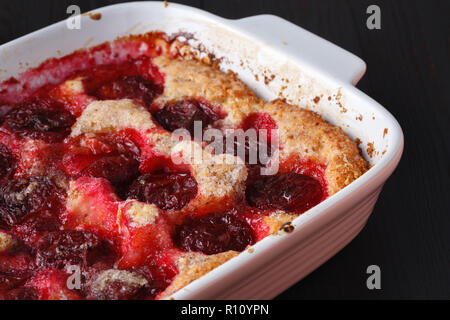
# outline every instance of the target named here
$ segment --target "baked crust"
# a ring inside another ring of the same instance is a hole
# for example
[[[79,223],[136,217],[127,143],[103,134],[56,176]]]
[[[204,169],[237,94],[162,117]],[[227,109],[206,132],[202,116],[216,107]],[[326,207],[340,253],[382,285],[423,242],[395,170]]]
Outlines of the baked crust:
[[[289,223],[293,221],[298,215],[284,212],[284,211],[279,210],[274,212],[273,212],[264,218],[264,222],[268,224],[270,228],[269,233],[271,234],[275,233],[279,231],[285,226],[289,225]]]
[[[166,288],[166,290],[160,294],[158,298],[161,299],[167,298],[174,293],[205,274],[239,254],[239,252],[233,251],[229,251],[212,255],[206,255],[194,252],[181,254],[176,260],[174,264],[179,271],[178,275],[174,278],[170,286]]]
[[[218,107],[227,113],[227,117],[223,121],[224,126],[231,126],[239,124],[247,114],[259,109],[263,101],[257,98],[253,92],[232,72],[224,73],[216,67],[194,60],[172,59],[166,56],[160,56],[153,60],[165,77],[165,89],[162,95],[155,100],[156,104],[162,107],[169,102],[193,98],[204,98],[214,106]]]
[[[14,247],[16,243],[12,236],[4,232],[0,231],[0,253],[4,252],[13,248]]]
[[[122,129],[132,128],[138,130],[147,131],[156,127],[149,112],[141,105],[127,99],[115,100],[95,101],[89,104],[78,119],[72,128],[71,136],[74,137],[88,133],[105,133],[116,132]]]
[[[328,194],[332,195],[352,182],[368,170],[368,165],[361,155],[359,150],[354,142],[345,134],[341,128],[332,125],[315,112],[298,107],[279,100],[275,100],[263,106],[263,110],[272,116],[277,123],[280,137],[280,141],[283,148],[280,153],[280,162],[293,155],[297,155],[302,159],[309,159],[327,165],[325,175],[328,185]]]

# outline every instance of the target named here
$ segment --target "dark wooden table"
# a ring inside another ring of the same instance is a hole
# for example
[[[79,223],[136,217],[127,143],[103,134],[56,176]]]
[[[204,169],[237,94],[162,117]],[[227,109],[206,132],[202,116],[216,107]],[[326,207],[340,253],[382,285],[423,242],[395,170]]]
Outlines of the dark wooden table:
[[[366,227],[352,243],[308,277],[279,296],[280,299],[431,299],[450,299],[450,165],[449,107],[450,103],[449,73],[450,49],[450,1],[396,0],[300,0],[278,1],[235,0],[228,1],[187,0],[178,2],[201,8],[228,18],[237,18],[266,13],[278,15],[329,40],[361,57],[368,65],[368,71],[358,87],[390,110],[398,120],[403,128],[406,140],[405,151],[398,169],[386,184],[373,214]],[[77,4],[85,11],[121,1],[91,0],[19,0],[9,1],[1,0],[0,5],[0,44],[67,17],[66,8],[71,4]],[[366,286],[366,267],[372,264],[380,265],[382,290],[369,291]],[[371,3],[381,7],[381,30],[368,30],[366,9]]]

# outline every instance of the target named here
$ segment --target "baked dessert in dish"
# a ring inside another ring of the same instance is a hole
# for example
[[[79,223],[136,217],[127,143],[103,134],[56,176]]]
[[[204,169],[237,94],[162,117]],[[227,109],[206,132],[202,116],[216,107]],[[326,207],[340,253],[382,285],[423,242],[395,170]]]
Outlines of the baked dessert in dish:
[[[294,219],[364,174],[368,167],[355,143],[339,128],[332,125],[313,112],[278,100],[267,102],[259,98],[232,72],[223,73],[209,56],[197,57],[187,44],[157,32],[123,38],[44,63],[0,84],[0,299],[160,299],[165,298],[245,250],[258,241],[288,225]]]

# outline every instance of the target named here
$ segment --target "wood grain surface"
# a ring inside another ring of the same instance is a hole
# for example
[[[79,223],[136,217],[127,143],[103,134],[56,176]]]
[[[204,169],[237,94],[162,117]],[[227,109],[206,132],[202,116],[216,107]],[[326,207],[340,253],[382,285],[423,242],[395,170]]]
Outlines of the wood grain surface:
[[[197,7],[228,18],[237,18],[266,13],[278,15],[329,40],[361,57],[368,64],[368,71],[358,87],[386,107],[400,122],[405,134],[405,151],[398,169],[386,184],[374,211],[366,227],[354,241],[320,268],[279,296],[282,299],[450,299],[450,148],[449,123],[450,99],[449,76],[450,46],[450,1],[400,0],[297,0],[273,1],[239,0],[227,1],[187,0],[177,2]],[[120,1],[90,0],[19,0],[9,1],[1,0],[0,5],[0,44],[68,17],[65,9],[71,4],[78,4],[83,12]],[[381,267],[381,290],[368,290],[366,286],[366,267],[373,264]],[[381,7],[381,30],[368,30],[366,9],[371,3]]]

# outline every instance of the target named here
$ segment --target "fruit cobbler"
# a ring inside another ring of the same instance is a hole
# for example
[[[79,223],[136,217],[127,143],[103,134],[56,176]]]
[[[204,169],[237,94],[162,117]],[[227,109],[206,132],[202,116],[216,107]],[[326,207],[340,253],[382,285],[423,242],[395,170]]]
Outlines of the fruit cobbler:
[[[330,124],[315,113],[279,100],[268,102],[257,97],[234,73],[221,71],[210,57],[201,59],[186,53],[186,44],[160,33],[123,38],[59,58],[49,59],[42,64],[0,84],[0,299],[159,299],[166,298],[272,233],[277,232],[298,216],[332,195],[362,175],[368,168],[356,145],[341,129]],[[256,131],[256,138],[238,139],[233,132]],[[221,142],[222,148],[211,148],[212,142]]]

